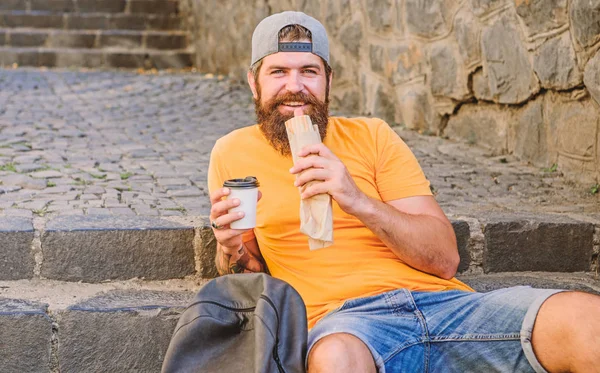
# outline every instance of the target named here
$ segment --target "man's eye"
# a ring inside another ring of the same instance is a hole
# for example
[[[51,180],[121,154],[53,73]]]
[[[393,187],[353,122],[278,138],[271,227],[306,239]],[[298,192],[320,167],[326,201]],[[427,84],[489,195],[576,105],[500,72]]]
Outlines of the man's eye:
[[[305,69],[304,72],[308,74],[316,74],[318,73],[314,70],[310,69]]]
[[[283,74],[283,70],[274,70],[270,72],[272,73],[270,74],[274,75],[278,75]]]

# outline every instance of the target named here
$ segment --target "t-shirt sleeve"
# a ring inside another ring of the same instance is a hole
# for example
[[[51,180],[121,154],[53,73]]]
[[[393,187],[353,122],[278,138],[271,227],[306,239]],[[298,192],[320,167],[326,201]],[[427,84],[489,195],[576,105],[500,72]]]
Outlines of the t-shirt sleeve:
[[[208,171],[207,179],[209,195],[223,186],[224,181],[231,178],[226,166],[226,158],[223,156],[222,149],[223,144],[219,141],[217,141],[211,152]],[[253,229],[243,233],[242,240],[245,242],[249,241],[255,238]]]
[[[392,130],[388,124],[382,121],[378,126],[376,136],[376,159],[375,178],[379,193],[383,201],[388,201],[415,196],[431,196],[430,183],[426,178],[415,156],[406,144],[399,136],[396,132]]]

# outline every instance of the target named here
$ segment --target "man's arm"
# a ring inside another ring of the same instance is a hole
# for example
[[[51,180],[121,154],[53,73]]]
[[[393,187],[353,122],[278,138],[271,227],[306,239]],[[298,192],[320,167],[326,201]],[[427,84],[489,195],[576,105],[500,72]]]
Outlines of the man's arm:
[[[458,253],[455,234],[451,224],[435,200],[432,196],[418,196],[395,200],[385,203],[362,194],[365,198],[361,201],[357,201],[353,215],[357,217],[403,261],[407,264],[417,269],[449,280],[455,275],[460,259]]]
[[[365,195],[357,186],[343,163],[324,144],[316,144],[304,148],[298,155],[303,158],[289,171],[294,174],[299,174],[295,184],[302,188],[301,198],[305,199],[318,194],[329,193],[343,211],[357,217],[370,229],[405,263],[419,270],[447,279],[453,277],[458,265],[459,259],[454,232],[451,225],[433,197],[427,196],[413,197],[391,201],[387,203],[376,200]],[[311,181],[323,181],[309,186],[304,185]]]

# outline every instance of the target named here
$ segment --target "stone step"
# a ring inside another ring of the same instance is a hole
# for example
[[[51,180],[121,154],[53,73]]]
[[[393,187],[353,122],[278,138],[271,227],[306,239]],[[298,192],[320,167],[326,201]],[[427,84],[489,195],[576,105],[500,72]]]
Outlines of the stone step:
[[[0,351],[0,364],[4,373],[26,373],[59,372],[84,372],[160,372],[162,361],[180,314],[191,301],[200,285],[188,281],[151,283],[137,282],[90,285],[47,281],[20,281],[0,282],[0,329],[2,333],[2,347]]]
[[[175,281],[153,282],[135,281],[94,284],[69,283],[47,280],[27,281],[0,281],[0,328],[2,335],[0,354],[0,365],[3,373],[48,373],[63,372],[133,372],[160,373],[163,358],[180,315],[203,284],[190,281]],[[461,276],[462,280],[478,291],[488,291],[507,286],[527,285],[542,288],[555,288],[577,290],[600,294],[600,281],[590,274],[578,273],[574,274],[529,272],[516,275],[512,273]]]
[[[115,13],[66,13],[62,14],[43,11],[32,12],[22,11],[0,11],[0,27],[7,28],[16,28],[20,27],[37,28],[63,29],[76,30],[112,30],[183,30],[184,28],[182,19],[179,16],[170,14],[137,14]]]
[[[33,12],[42,11],[58,13],[117,13],[140,14],[177,14],[179,2],[176,0],[3,0],[0,3],[0,10],[7,11],[16,11]]]
[[[92,48],[109,49],[114,48],[170,50],[185,50],[188,46],[188,33],[183,31],[148,31],[126,30],[70,30],[15,28],[0,28],[0,46],[21,47],[64,48]]]
[[[161,280],[191,276],[210,279],[216,275],[214,264],[216,244],[206,217],[176,217],[164,218],[132,216],[81,215],[71,216],[67,215],[49,219],[36,218],[35,225],[30,218],[0,217],[0,247],[4,248],[0,254],[0,280],[43,278],[65,281],[98,283],[109,280],[124,280],[134,278]],[[599,270],[597,265],[600,231],[598,223],[577,220],[555,215],[497,215],[489,214],[482,218],[459,216],[452,217],[461,260],[458,272],[464,275],[485,273],[543,271],[560,272],[590,272]]]
[[[166,69],[170,68],[179,69],[193,66],[194,53],[188,50],[129,49],[120,48],[100,49],[70,48],[26,48],[0,47],[0,66],[13,66],[52,67],[64,68],[73,67],[98,68],[125,68]]]

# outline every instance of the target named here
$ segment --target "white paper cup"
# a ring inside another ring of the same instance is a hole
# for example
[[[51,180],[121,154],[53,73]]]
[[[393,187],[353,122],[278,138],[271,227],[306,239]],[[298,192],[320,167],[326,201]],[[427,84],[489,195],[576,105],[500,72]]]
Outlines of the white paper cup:
[[[230,224],[230,228],[235,229],[248,229],[256,227],[256,212],[259,183],[255,177],[250,176],[243,179],[233,179],[225,181],[223,186],[230,189],[230,193],[227,199],[231,199],[236,198],[240,200],[240,205],[229,210],[229,213],[233,213],[241,211],[245,214],[242,219],[235,221]]]

